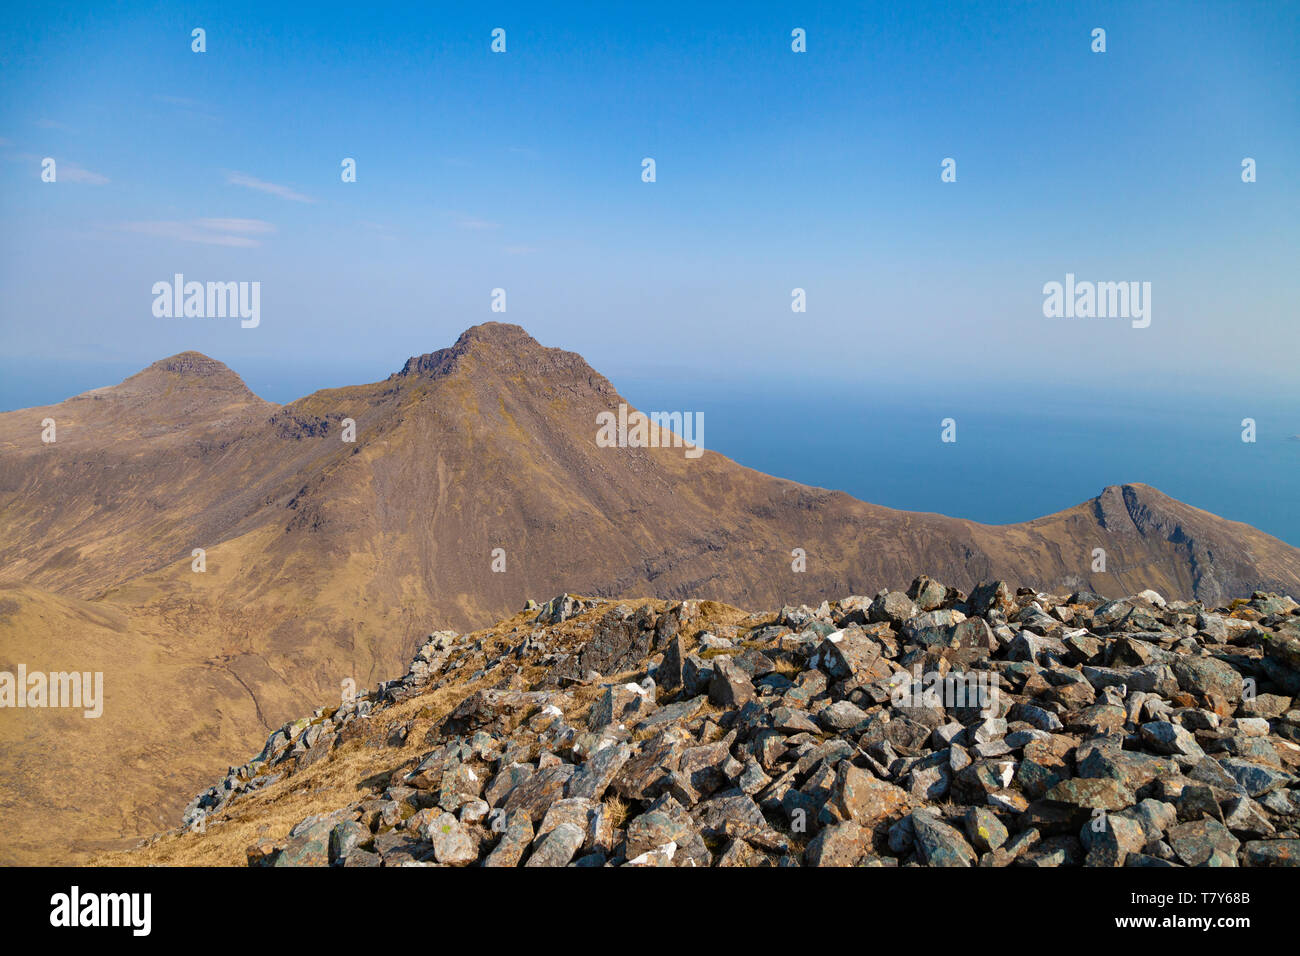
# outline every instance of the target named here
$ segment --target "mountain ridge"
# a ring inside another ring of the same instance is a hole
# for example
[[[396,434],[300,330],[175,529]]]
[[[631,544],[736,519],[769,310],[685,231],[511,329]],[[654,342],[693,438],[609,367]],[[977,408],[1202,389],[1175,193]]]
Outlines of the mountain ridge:
[[[69,809],[56,813],[70,846],[138,836],[131,823],[142,806],[170,812],[164,793],[181,793],[308,703],[334,695],[345,677],[364,684],[400,667],[430,629],[468,629],[500,618],[532,596],[572,591],[603,598],[638,593],[657,599],[705,598],[747,607],[904,587],[920,567],[964,591],[993,578],[1114,596],[1150,589],[1212,603],[1260,589],[1300,594],[1300,551],[1254,529],[1193,508],[1140,484],[1110,486],[1094,499],[1028,522],[994,526],[937,514],[901,512],[754,471],[712,451],[688,460],[679,448],[599,448],[596,416],[626,400],[577,353],[542,346],[518,326],[493,323],[469,329],[447,348],[411,358],[381,382],[316,391],[283,406],[261,400],[221,363],[189,351],[159,361],[116,398],[76,398],[39,410],[59,421],[59,441],[43,445],[34,409],[0,414],[0,583],[16,606],[0,617],[0,645],[33,668],[75,656],[91,608],[117,623],[94,638],[134,650],[108,662],[106,713],[114,716],[69,780],[4,773],[3,784],[52,803],[69,786],[108,778],[115,786],[102,828]],[[0,730],[0,750],[30,768],[36,753],[59,753],[71,744],[30,712]],[[38,853],[19,836],[37,824],[0,807],[0,843],[20,855]],[[141,706],[156,685],[181,687],[165,722]],[[122,754],[138,754],[146,769],[122,770]],[[1107,551],[1106,572],[1090,570],[1097,546]],[[355,422],[356,442],[341,441],[345,419]],[[806,572],[794,569],[794,549],[805,551]]]

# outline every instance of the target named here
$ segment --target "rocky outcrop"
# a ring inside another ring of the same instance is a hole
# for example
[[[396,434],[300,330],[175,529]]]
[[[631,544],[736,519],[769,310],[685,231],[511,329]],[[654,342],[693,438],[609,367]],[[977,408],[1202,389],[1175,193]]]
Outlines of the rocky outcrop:
[[[531,604],[497,640],[445,632],[429,636],[404,677],[276,730],[256,757],[195,799],[181,829],[151,842],[215,839],[253,793],[322,761],[346,760],[351,741],[395,749],[393,771],[349,804],[304,818],[283,835],[246,848],[252,865],[631,866],[1300,866],[1300,604],[1265,592],[1213,609],[1146,591],[1115,601],[1086,592],[1058,596],[990,581],[968,595],[922,576],[908,590],[746,615],[705,602],[625,604],[562,595],[540,608]],[[448,696],[450,700],[409,757],[416,724],[399,705]]]

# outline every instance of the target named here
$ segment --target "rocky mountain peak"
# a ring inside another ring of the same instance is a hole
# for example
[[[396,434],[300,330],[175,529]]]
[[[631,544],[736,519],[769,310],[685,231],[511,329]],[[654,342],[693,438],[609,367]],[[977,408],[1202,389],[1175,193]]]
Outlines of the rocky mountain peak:
[[[462,333],[456,343],[456,347],[465,347],[479,343],[497,347],[543,349],[543,347],[522,327],[516,324],[491,321],[472,326]]]
[[[252,399],[256,398],[239,375],[222,362],[197,351],[187,350],[155,362],[111,389],[103,390],[101,394],[117,393],[123,396],[138,397],[161,396],[178,387],[192,391],[215,392],[225,396]]]
[[[467,328],[451,347],[409,358],[401,370],[388,378],[390,382],[413,378],[442,378],[462,369],[475,372],[492,371],[507,375],[533,377],[550,380],[560,377],[584,381],[600,392],[613,391],[612,386],[578,354],[557,348],[543,346],[518,324],[487,322]]]
[[[231,369],[223,363],[200,352],[192,350],[188,350],[160,360],[149,366],[147,370],[171,373],[194,377],[209,378],[234,375]]]

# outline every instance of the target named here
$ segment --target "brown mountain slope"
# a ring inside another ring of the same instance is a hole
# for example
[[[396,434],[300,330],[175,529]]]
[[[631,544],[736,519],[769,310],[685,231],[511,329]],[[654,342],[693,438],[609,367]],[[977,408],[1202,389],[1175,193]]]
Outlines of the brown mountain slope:
[[[159,566],[162,561],[189,551],[188,541],[228,536],[247,507],[243,486],[277,472],[279,463],[261,462],[242,439],[261,428],[276,407],[257,398],[229,368],[196,352],[188,352],[160,361],[116,386],[93,390],[56,405],[0,414],[0,581],[28,581],[83,597],[92,597],[108,585]],[[50,418],[55,422],[55,442],[43,443],[41,423]]]
[[[754,472],[710,451],[688,460],[681,449],[598,448],[596,416],[622,402],[612,385],[575,354],[541,346],[516,326],[493,323],[470,329],[450,348],[415,358],[383,382],[315,393],[281,408],[259,400],[227,367],[192,352],[165,360],[124,382],[50,407],[0,414],[0,583],[22,590],[0,625],[6,660],[36,669],[71,668],[85,643],[120,648],[105,660],[106,716],[115,726],[98,751],[83,748],[85,735],[30,716],[21,726],[0,710],[5,789],[24,788],[26,797],[0,809],[0,844],[11,858],[54,860],[77,848],[154,831],[156,823],[133,815],[144,805],[175,815],[198,784],[257,745],[275,725],[338,696],[344,678],[366,687],[397,671],[429,629],[478,627],[517,608],[525,599],[569,591],[608,596],[703,597],[748,606],[905,586],[920,569],[963,589],[993,576],[1053,589],[1085,587],[1113,596],[1152,587],[1166,594],[1214,602],[1260,587],[1300,594],[1300,552],[1256,530],[1191,508],[1140,484],[1109,488],[1093,501],[1033,522],[995,527],[936,515],[899,512]],[[84,790],[71,777],[30,773],[37,752],[58,768],[74,753],[89,782]],[[98,608],[122,627],[95,631],[71,609]],[[11,835],[21,830],[49,835],[23,852]],[[40,422],[50,416],[59,426],[55,444],[40,442]],[[135,705],[152,693],[170,695],[166,711]],[[1090,572],[1096,547],[1106,548],[1108,574]],[[793,548],[807,551],[807,573],[791,571]],[[41,820],[23,818],[22,806],[52,807]],[[191,570],[194,548],[206,549],[206,571]],[[340,440],[345,418],[356,421],[356,442]],[[496,548],[505,551],[505,572],[491,569]],[[216,691],[196,675],[224,674]],[[167,803],[163,786],[185,779]],[[123,765],[123,754],[154,754]]]

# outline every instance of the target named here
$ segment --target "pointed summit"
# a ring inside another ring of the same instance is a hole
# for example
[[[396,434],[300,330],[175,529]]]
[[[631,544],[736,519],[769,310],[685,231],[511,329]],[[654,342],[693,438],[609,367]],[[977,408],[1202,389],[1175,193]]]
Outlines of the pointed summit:
[[[146,400],[170,395],[174,397],[178,391],[187,396],[187,405],[196,401],[219,403],[263,403],[250,389],[240,376],[223,363],[198,351],[188,350],[157,361],[115,386],[88,393],[101,397],[119,397],[125,399]]]
[[[225,389],[252,394],[239,376],[225,364],[198,351],[188,350],[157,361],[122,382],[120,387],[136,381],[142,384],[166,379],[171,384],[199,385],[203,387]]]
[[[451,347],[409,358],[398,376],[421,375],[437,377],[447,373],[465,356],[476,353],[489,360],[494,360],[509,356],[540,353],[545,349],[520,326],[508,323],[488,322],[473,326],[463,332]]]
[[[223,363],[197,351],[185,351],[155,362],[115,385],[93,389],[73,397],[55,408],[75,409],[77,419],[106,425],[115,422],[124,427],[140,426],[146,431],[156,431],[202,423],[215,424],[250,417],[256,419],[275,407],[254,394],[237,374]]]
[[[519,325],[494,321],[472,326],[462,333],[451,347],[409,358],[402,369],[389,377],[389,381],[412,377],[439,378],[461,369],[543,377],[575,376],[592,384],[601,391],[613,389],[578,353],[542,345]]]
[[[516,324],[491,321],[473,326],[463,332],[456,342],[456,346],[467,346],[471,343],[482,343],[496,347],[517,348],[525,347],[540,348],[540,344],[522,327]]]
[[[192,350],[187,350],[155,362],[142,371],[154,370],[190,376],[208,378],[225,375],[234,375],[231,369],[223,363],[200,352]]]

